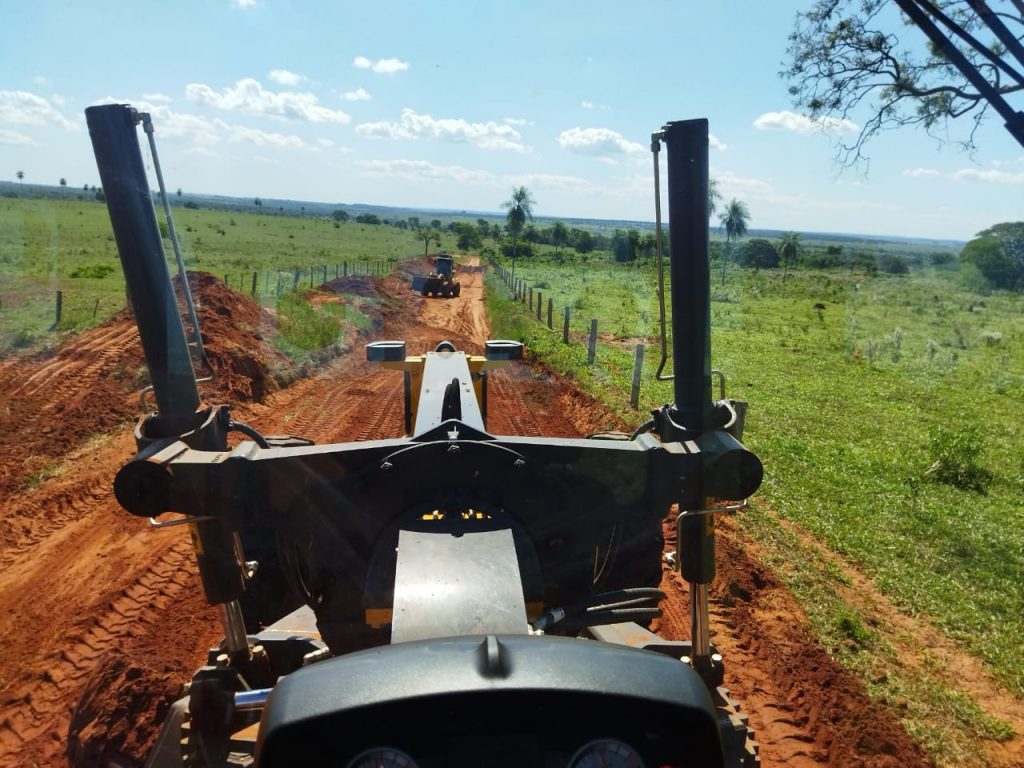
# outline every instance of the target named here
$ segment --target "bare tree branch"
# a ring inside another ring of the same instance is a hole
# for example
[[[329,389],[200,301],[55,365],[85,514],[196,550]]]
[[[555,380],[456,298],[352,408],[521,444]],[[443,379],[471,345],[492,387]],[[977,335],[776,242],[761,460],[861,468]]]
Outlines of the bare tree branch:
[[[787,80],[795,106],[825,125],[827,120],[847,120],[860,126],[855,140],[837,140],[837,162],[843,167],[866,166],[865,147],[878,133],[906,126],[918,126],[941,143],[952,142],[972,153],[977,132],[994,106],[1003,116],[1012,135],[1017,117],[1004,99],[1024,91],[1024,76],[1014,60],[1017,50],[1024,50],[1024,0],[913,0],[913,5],[897,0],[816,0],[807,11],[797,14],[781,76]],[[945,35],[925,37],[898,4],[918,16],[931,13],[929,24],[945,30]],[[960,129],[953,123],[969,115],[971,120]]]

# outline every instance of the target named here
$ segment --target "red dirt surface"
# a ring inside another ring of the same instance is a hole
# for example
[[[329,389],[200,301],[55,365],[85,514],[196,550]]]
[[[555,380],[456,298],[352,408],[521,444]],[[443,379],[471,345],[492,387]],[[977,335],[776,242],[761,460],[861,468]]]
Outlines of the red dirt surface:
[[[134,452],[129,427],[139,412],[137,392],[144,380],[135,332],[128,315],[120,315],[43,358],[0,361],[0,420],[5,442],[0,468],[0,766],[64,764],[72,728],[71,753],[80,764],[141,766],[168,705],[220,635],[214,612],[203,600],[184,527],[156,531],[119,509],[110,490],[115,472]],[[719,540],[719,579],[712,592],[714,640],[727,659],[727,685],[750,716],[765,766],[926,766],[930,761],[899,725],[894,713],[876,702],[816,644],[798,607],[769,571],[750,554],[739,533],[726,522]],[[234,402],[233,414],[267,434],[298,434],[320,443],[394,436],[401,433],[402,376],[365,363],[361,346],[285,388],[275,384],[295,374],[267,342],[274,317],[207,275],[195,279],[208,355],[218,376],[203,392],[206,402]],[[491,378],[489,429],[496,434],[575,436],[624,427],[601,406],[552,374],[520,362]],[[471,352],[480,352],[489,331],[483,307],[483,274],[466,270],[459,300],[426,299],[410,294],[408,276],[400,272],[354,285],[360,296],[382,298],[377,338],[404,338],[411,353],[433,348],[442,337]],[[666,570],[664,585],[670,596],[657,629],[670,639],[688,637],[685,586]]]

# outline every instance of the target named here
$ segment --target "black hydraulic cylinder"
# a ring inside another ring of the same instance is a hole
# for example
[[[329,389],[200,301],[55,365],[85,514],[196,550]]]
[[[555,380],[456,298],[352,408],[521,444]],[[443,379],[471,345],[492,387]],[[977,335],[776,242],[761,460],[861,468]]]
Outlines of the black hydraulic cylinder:
[[[186,340],[164,253],[136,129],[136,111],[129,106],[116,104],[88,107],[85,112],[103,189],[159,411],[163,417],[180,417],[194,414],[200,406],[200,400]]]
[[[224,450],[227,441],[214,411],[200,412],[201,403],[185,335],[164,252],[136,128],[137,112],[128,105],[105,105],[86,108],[86,118],[113,229],[159,412],[145,421],[138,438],[164,438],[178,436],[193,448],[204,450]],[[203,520],[191,525],[194,547],[207,600],[214,605],[238,599],[244,588],[243,570],[235,537],[219,520]]]
[[[662,130],[667,149],[672,331],[674,369],[674,403],[670,412],[672,423],[685,434],[697,435],[719,425],[712,423],[710,328],[710,282],[708,213],[709,131],[706,118],[667,123]],[[707,584],[713,580],[715,571],[715,549],[714,520],[712,516],[697,515],[682,519],[677,545],[683,578],[692,584]],[[679,511],[698,511],[705,505],[705,493],[702,475],[691,479],[684,485],[679,501]]]
[[[707,422],[712,413],[710,334],[710,283],[708,213],[708,122],[705,118],[667,123],[663,130],[667,148],[672,330],[674,378],[674,423],[688,431],[700,432],[710,426]]]

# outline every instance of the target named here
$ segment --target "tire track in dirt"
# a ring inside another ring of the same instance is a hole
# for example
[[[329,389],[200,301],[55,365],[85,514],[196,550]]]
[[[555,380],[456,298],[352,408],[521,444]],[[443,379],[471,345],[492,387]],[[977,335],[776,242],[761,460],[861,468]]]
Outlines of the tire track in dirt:
[[[160,614],[190,586],[193,578],[185,566],[191,552],[188,540],[184,538],[166,550],[131,583],[120,590],[80,629],[68,635],[66,645],[45,655],[43,669],[36,671],[18,687],[5,692],[3,707],[9,714],[0,721],[0,754],[17,754],[25,745],[46,735],[64,731],[69,713],[68,690],[79,690],[103,659],[105,653],[120,646],[126,638],[145,631],[147,626],[156,624]]]
[[[109,369],[109,361],[121,358],[129,347],[138,346],[139,342],[138,333],[133,326],[121,324],[99,329],[96,333],[87,334],[61,350],[51,362],[39,368],[20,371],[23,376],[16,376],[11,380],[9,391],[1,393],[10,398],[19,397],[23,399],[37,396],[45,386],[61,386],[74,376],[77,389],[81,387],[88,387]]]
[[[109,478],[89,477],[66,484],[54,493],[33,494],[32,499],[19,505],[0,520],[0,569],[5,569],[25,553],[30,553],[37,544],[65,526],[86,516],[100,504],[113,504],[113,492]]]
[[[807,620],[791,594],[744,548],[733,521],[719,517],[717,526],[717,575],[709,590],[712,642],[725,659],[725,685],[749,716],[764,767],[817,768],[824,766],[868,766],[879,768],[934,765],[925,752],[916,744],[884,705],[871,699],[859,679],[842,667],[815,641]],[[665,567],[661,586],[669,596],[662,604],[663,616],[655,622],[655,630],[669,639],[690,638],[689,588],[677,573]],[[664,523],[666,551],[675,550],[675,510]]]
[[[542,429],[519,391],[509,379],[510,373],[507,369],[488,376],[488,424],[495,433],[528,437],[539,437],[543,435]]]
[[[143,360],[136,329],[125,312],[101,326],[81,334],[46,357],[40,355],[23,359],[9,359],[0,364],[0,431],[16,450],[0,452],[0,494],[13,492],[28,479],[46,472],[57,459],[76,446],[88,432],[100,432],[113,427],[135,411],[131,404],[136,372]]]

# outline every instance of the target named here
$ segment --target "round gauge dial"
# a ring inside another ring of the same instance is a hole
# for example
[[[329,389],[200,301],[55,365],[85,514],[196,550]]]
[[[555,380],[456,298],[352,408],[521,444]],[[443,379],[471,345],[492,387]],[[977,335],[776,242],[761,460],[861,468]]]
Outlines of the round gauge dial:
[[[386,747],[377,747],[362,752],[349,762],[346,768],[417,768],[415,762],[405,753],[394,748]]]
[[[599,739],[586,744],[576,752],[569,762],[568,768],[644,768],[644,763],[640,756],[634,749],[624,742],[612,739]]]

